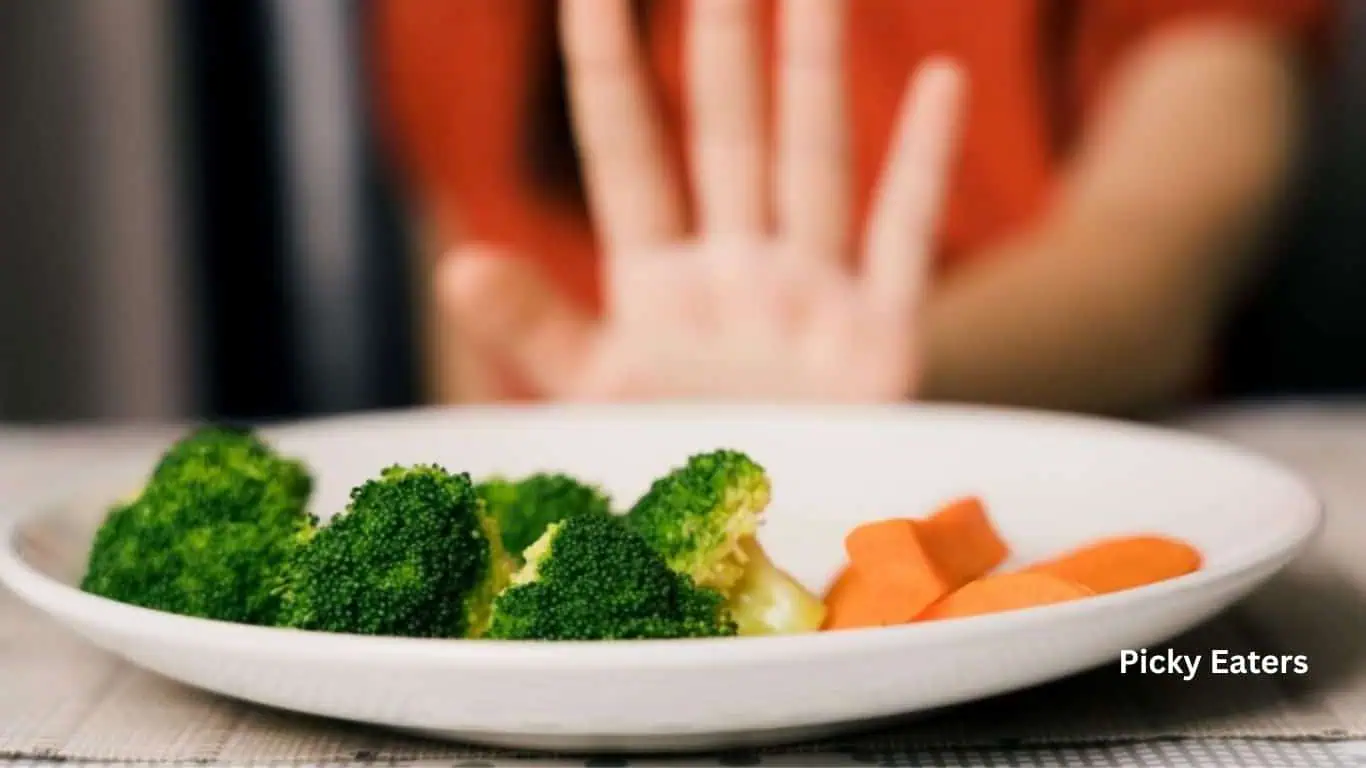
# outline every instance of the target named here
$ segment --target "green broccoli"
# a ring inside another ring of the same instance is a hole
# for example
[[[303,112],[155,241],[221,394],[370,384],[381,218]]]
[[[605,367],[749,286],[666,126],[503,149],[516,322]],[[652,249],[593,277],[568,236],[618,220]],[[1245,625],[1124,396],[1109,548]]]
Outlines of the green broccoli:
[[[579,515],[551,524],[541,538],[525,551],[527,564],[514,576],[513,584],[496,599],[488,639],[558,641],[692,638],[730,636],[737,632],[720,593],[694,586],[687,577],[673,572],[656,552],[617,517],[609,515]]]
[[[740,546],[741,540],[756,533],[761,515],[769,502],[771,486],[764,469],[744,454],[729,449],[691,456],[683,466],[658,479],[632,507],[626,517],[629,524],[663,555],[672,569],[690,576],[701,586],[727,590],[737,582],[743,573],[744,561]]]
[[[579,514],[610,514],[610,499],[598,488],[564,474],[538,473],[514,480],[499,476],[490,477],[477,484],[476,490],[499,525],[504,547],[520,564],[523,551],[538,539],[549,525]]]
[[[209,426],[196,429],[172,445],[162,456],[146,484],[133,499],[112,508],[97,531],[80,587],[86,592],[138,606],[195,617],[254,624],[273,624],[280,605],[274,587],[280,570],[317,522],[307,510],[313,479],[300,461],[278,455],[250,430]]]
[[[741,452],[725,449],[692,455],[684,464],[655,481],[625,516],[628,524],[665,558],[671,569],[692,579],[697,586],[721,591],[742,635],[753,635],[813,631],[819,628],[825,617],[824,603],[771,561],[756,538],[760,520],[771,498],[771,484],[764,468]]]
[[[163,454],[153,471],[144,495],[164,492],[174,496],[193,496],[193,503],[188,499],[179,499],[182,513],[207,522],[275,522],[282,519],[295,524],[313,489],[313,480],[303,463],[295,459],[280,456],[252,430],[214,425],[195,430]]]
[[[353,634],[440,638],[477,637],[486,628],[491,600],[506,586],[514,566],[502,546],[496,520],[486,513],[467,473],[451,473],[436,464],[388,468],[379,476],[353,489],[348,507],[319,529],[309,542],[297,551],[283,582],[284,607],[281,624],[292,628]]]

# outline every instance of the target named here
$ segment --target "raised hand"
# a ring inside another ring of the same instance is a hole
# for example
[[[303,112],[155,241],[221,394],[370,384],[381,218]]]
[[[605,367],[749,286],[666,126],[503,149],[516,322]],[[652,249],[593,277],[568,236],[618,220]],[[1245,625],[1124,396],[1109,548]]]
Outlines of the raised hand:
[[[605,303],[602,317],[588,317],[571,306],[525,261],[474,246],[454,255],[443,281],[465,330],[551,399],[715,398],[785,400],[882,401],[914,396],[919,381],[918,313],[955,139],[963,82],[957,70],[945,62],[927,62],[912,79],[860,243],[849,242],[852,190],[843,65],[845,3],[841,0],[784,0],[781,10],[775,147],[766,146],[755,4],[744,0],[692,0],[687,38],[691,181],[697,224],[688,231],[681,187],[670,175],[627,0],[563,0],[561,19],[573,114],[590,204],[603,252],[600,264]]]

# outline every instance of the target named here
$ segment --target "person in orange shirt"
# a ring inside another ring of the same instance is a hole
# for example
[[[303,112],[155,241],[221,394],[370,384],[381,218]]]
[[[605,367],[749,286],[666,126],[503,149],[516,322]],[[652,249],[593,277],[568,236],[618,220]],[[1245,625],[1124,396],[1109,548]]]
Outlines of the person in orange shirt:
[[[728,398],[870,401],[944,399],[1109,413],[1136,413],[1194,396],[1217,374],[1218,338],[1231,309],[1259,271],[1258,247],[1294,169],[1307,83],[1331,20],[1327,0],[653,0],[383,0],[375,5],[376,72],[387,132],[431,234],[434,346],[443,400]]]

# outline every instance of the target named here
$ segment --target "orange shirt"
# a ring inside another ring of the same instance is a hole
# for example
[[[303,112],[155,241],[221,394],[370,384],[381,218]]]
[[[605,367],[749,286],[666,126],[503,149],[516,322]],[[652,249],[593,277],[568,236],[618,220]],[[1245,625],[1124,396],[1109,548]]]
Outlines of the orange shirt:
[[[1064,137],[1084,122],[1118,59],[1146,36],[1180,21],[1216,14],[1258,20],[1308,43],[1324,31],[1328,0],[1006,0],[834,0],[850,4],[847,66],[856,167],[857,221],[861,223],[909,74],[928,55],[947,52],[966,66],[972,85],[960,159],[950,191],[939,254],[941,267],[957,265],[1035,217],[1048,201],[1050,184],[1068,146]],[[377,83],[386,133],[423,204],[463,238],[503,244],[535,258],[576,295],[592,303],[596,296],[592,227],[581,209],[544,196],[526,178],[522,156],[535,46],[545,39],[549,0],[379,0],[374,3]],[[656,0],[647,39],[673,149],[683,158],[685,103],[681,58],[685,0]],[[766,0],[763,31],[772,52],[774,2]],[[1048,67],[1057,42],[1065,39],[1068,54],[1054,70]],[[1047,33],[1051,11],[1066,10],[1056,38]]]

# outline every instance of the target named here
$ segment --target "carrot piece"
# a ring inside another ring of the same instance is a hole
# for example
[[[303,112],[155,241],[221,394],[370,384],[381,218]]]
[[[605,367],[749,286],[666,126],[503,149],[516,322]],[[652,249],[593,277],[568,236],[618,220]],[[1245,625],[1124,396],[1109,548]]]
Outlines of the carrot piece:
[[[1093,596],[1093,591],[1084,586],[1050,575],[1038,573],[1007,573],[988,576],[971,582],[938,601],[917,617],[916,621],[925,621],[973,616],[1035,607]]]
[[[845,544],[851,565],[863,574],[863,578],[873,582],[880,591],[894,595],[897,604],[911,607],[913,616],[957,587],[923,545],[916,522],[906,519],[888,519],[859,525],[848,534]]]
[[[992,524],[982,500],[976,497],[964,497],[945,504],[927,518],[917,522],[920,542],[955,588],[984,576],[1004,562],[1009,555],[1009,548]]]
[[[926,607],[919,600],[908,600],[905,594],[869,578],[860,570],[852,566],[846,566],[828,588],[824,597],[826,615],[821,630],[848,629],[899,625],[908,623]]]
[[[1193,572],[1202,566],[1202,557],[1199,551],[1188,543],[1168,537],[1152,535],[1129,535],[1095,541],[1061,555],[1025,568],[1024,572],[1050,575],[1083,585],[1097,593],[1109,593],[1147,585]]]

